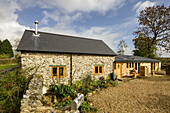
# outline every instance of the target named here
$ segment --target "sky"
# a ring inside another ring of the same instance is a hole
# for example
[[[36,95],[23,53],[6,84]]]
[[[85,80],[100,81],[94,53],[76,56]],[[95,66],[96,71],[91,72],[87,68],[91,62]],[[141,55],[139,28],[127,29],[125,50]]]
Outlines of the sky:
[[[38,25],[38,31],[48,32],[52,33],[69,35],[102,40],[115,52],[117,52],[117,46],[120,40],[124,39],[128,47],[125,54],[129,55],[133,54],[131,50],[134,50],[134,45],[132,41],[134,37],[132,32],[136,31],[139,26],[137,17],[139,14],[139,12],[147,7],[152,6],[160,5],[164,4],[166,7],[170,6],[170,0],[152,0],[148,1],[142,0],[0,0],[0,40],[8,39],[13,45],[16,38],[21,38],[23,34],[25,29],[34,30],[34,21],[38,20],[39,24]],[[169,57],[170,53],[162,52],[162,57]]]

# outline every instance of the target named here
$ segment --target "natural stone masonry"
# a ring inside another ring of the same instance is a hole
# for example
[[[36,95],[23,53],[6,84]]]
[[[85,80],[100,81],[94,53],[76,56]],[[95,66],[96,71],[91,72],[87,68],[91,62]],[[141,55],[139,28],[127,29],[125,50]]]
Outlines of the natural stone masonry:
[[[21,102],[21,113],[40,112],[48,111],[48,112],[52,111],[54,112],[56,110],[51,108],[53,107],[44,107],[40,101],[43,94],[42,89],[48,89],[49,85],[58,83],[59,79],[58,78],[52,79],[51,76],[51,69],[50,65],[64,65],[65,67],[65,77],[61,78],[60,79],[60,83],[68,84],[68,83],[70,79],[70,68],[71,54],[67,54],[47,53],[42,53],[26,52],[22,52],[21,57],[22,68],[26,68],[25,69],[29,68],[34,69],[29,73],[31,74],[35,72],[35,70],[37,70],[36,74],[33,77],[29,84],[28,90],[26,92]],[[80,80],[84,78],[88,75],[91,75],[98,79],[98,78],[102,76],[106,78],[107,76],[113,72],[113,63],[115,59],[113,56],[108,56],[88,55],[81,55],[73,54],[72,57],[72,74],[73,82],[77,81],[75,80]],[[103,65],[103,74],[98,75],[94,75],[94,66],[96,65]],[[40,75],[42,76],[37,76]]]
[[[27,93],[23,95],[23,99],[21,101],[21,113],[28,113],[33,112],[37,110],[37,108],[42,106],[41,100],[42,94],[42,76],[38,75],[33,75],[33,77],[29,84],[28,88],[30,88],[25,92]]]
[[[77,80],[80,80],[84,78],[88,75],[92,75],[96,78],[98,78],[102,76],[107,77],[107,75],[111,74],[113,71],[113,67],[114,57],[108,56],[104,56],[88,55],[73,55],[72,61],[73,63],[73,72],[72,70],[73,74],[73,82]],[[94,75],[94,66],[96,65],[103,65],[103,74],[98,75]]]
[[[51,78],[51,69],[50,65],[64,65],[66,66],[65,71],[65,77],[61,78],[60,82],[66,84],[68,84],[68,82],[70,79],[70,54],[66,54],[48,53],[35,53],[29,52],[31,53],[22,52],[21,60],[22,62],[22,66],[23,68],[28,67],[33,67],[39,65],[40,65],[40,69],[39,67],[37,74],[43,75],[43,84],[47,87],[51,84],[56,83],[58,82],[58,78],[55,78],[54,81]],[[106,78],[107,76],[108,75],[113,72],[113,63],[115,58],[112,56],[106,56],[88,55],[81,55],[73,54],[72,57],[72,70],[73,82],[77,81],[75,80],[80,80],[87,76],[88,75],[94,75],[94,76],[96,78],[103,76]],[[94,65],[103,65],[103,74],[99,75],[95,75],[94,74]]]
[[[56,84],[58,81],[57,77],[56,79],[55,77],[54,82],[53,79],[51,79],[51,69],[50,65],[64,65],[66,66],[65,71],[65,77],[63,78],[61,78],[60,82],[63,83],[67,84],[69,79],[70,79],[70,55],[66,54],[61,54],[39,53],[23,53],[22,51],[22,57],[21,55],[22,59],[21,57],[22,67],[24,68],[38,66],[39,64],[40,68],[38,68],[37,74],[43,75],[43,84],[47,87],[55,82]]]

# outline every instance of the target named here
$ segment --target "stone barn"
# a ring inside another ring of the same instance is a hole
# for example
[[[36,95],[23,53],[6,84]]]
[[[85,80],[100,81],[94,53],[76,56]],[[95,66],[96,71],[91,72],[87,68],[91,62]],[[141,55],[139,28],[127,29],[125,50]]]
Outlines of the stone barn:
[[[102,77],[102,76],[106,78],[109,74],[113,73],[114,70],[113,63],[115,60],[115,52],[110,48],[101,40],[92,39],[73,36],[63,35],[59,34],[55,34],[44,32],[38,32],[37,30],[33,31],[29,30],[25,30],[25,31],[20,42],[18,48],[16,50],[21,52],[21,58],[22,68],[36,67],[37,66],[39,67],[37,73],[38,74],[43,76],[43,83],[47,88],[52,82],[53,84],[53,80],[57,82],[60,78],[60,82],[66,84],[71,80],[74,82],[77,80],[80,80],[84,78],[89,75],[91,75],[96,78]]]

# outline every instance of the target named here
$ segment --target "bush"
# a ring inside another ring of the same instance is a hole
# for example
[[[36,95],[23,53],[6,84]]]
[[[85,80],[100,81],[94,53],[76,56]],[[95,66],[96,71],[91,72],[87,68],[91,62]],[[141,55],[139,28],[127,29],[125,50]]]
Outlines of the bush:
[[[67,105],[71,104],[72,100],[65,100],[64,102],[60,102],[56,103],[55,107],[56,106],[59,107],[63,107]]]
[[[19,70],[16,71],[18,72],[9,72],[5,74],[7,75],[1,75],[0,84],[0,110],[5,110],[7,112],[16,113],[20,112],[20,108],[21,104],[20,102],[22,98],[23,94],[25,91],[27,87],[27,81],[28,81],[25,76],[25,73],[23,71]]]
[[[66,97],[71,96],[72,99],[75,99],[76,97],[76,95],[72,86],[67,86],[69,85],[60,84],[62,85],[50,85],[49,91],[53,92],[56,96],[61,98],[62,99]]]
[[[0,59],[6,59],[10,57],[10,55],[8,54],[0,54]]]
[[[87,101],[85,101],[81,104],[80,111],[84,113],[93,112],[97,112],[97,109],[90,106]]]
[[[82,82],[78,80],[77,80],[73,86],[75,87],[73,88],[80,89],[78,88],[82,87]]]
[[[56,95],[57,99],[58,102],[55,104],[55,106],[62,107],[67,105],[71,103],[73,99],[74,100],[76,97],[76,95],[72,86],[67,86],[69,85],[60,84],[62,85],[50,85],[49,90],[49,94],[53,94]]]
[[[115,81],[110,81],[109,83],[113,86],[115,86],[113,87],[117,86],[118,83]]]
[[[81,87],[76,91],[83,94],[86,95],[92,91],[88,86],[83,86]]]
[[[90,87],[90,83],[93,81],[91,76],[89,74],[87,77],[83,79],[83,85],[88,87],[89,85]]]

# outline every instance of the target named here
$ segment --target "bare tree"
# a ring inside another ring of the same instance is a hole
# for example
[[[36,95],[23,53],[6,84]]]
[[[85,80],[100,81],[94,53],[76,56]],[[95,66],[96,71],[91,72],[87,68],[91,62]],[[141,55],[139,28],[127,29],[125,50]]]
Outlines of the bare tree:
[[[18,46],[21,39],[20,38],[16,38],[14,41],[14,42],[13,46],[15,50],[16,50]]]
[[[118,49],[117,54],[120,55],[124,55],[125,51],[127,48],[127,42],[126,44],[125,40],[121,40],[118,45],[117,47]]]

